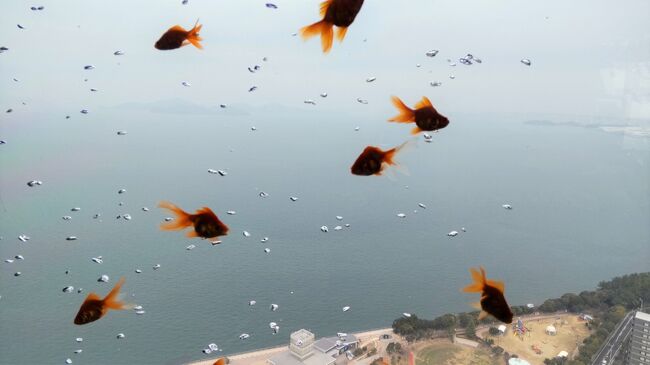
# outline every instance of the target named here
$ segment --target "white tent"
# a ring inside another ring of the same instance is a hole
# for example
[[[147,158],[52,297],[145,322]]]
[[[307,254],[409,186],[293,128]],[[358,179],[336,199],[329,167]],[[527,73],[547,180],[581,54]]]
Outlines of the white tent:
[[[505,325],[500,325],[498,328],[498,332],[499,330],[500,334],[504,334],[506,331],[507,327]]]
[[[557,357],[562,357],[567,358],[568,356],[568,352],[566,351],[562,351],[558,353]]]
[[[523,359],[519,358],[513,358],[515,357],[508,359],[508,364],[511,365],[530,365],[530,363]]]
[[[552,325],[550,325],[546,327],[546,333],[549,335],[556,335],[557,332],[555,327]]]

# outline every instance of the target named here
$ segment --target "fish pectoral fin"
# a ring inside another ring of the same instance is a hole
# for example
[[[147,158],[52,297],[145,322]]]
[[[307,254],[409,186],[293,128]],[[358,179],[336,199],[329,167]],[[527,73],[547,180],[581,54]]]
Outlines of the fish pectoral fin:
[[[199,236],[198,235],[195,230],[191,230],[186,233],[186,237],[190,238],[194,238]]]
[[[418,128],[420,127],[415,127],[410,131],[411,135],[416,135],[420,133],[421,131],[422,133],[422,129]]]
[[[347,27],[337,27],[336,32],[336,37],[339,42],[342,42],[345,36],[348,29]]]
[[[481,320],[488,316],[488,313],[482,310],[481,310],[480,314],[479,312],[478,320]]]
[[[471,303],[471,306],[475,308],[475,309],[482,310],[482,308],[480,302],[475,302]]]

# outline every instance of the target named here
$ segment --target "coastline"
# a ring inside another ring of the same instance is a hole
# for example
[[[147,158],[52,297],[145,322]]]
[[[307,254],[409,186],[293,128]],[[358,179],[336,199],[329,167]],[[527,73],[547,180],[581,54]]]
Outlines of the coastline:
[[[184,363],[186,365],[211,365],[218,359],[222,357],[227,357],[230,361],[236,365],[244,365],[264,363],[267,358],[274,354],[288,349],[288,345],[283,346],[261,349],[248,352],[237,353],[229,355],[224,355],[217,357],[212,357],[208,359],[188,362]],[[378,337],[382,334],[387,333],[393,334],[393,330],[390,328],[384,328],[376,329],[360,332],[352,332],[351,334],[355,335],[361,342],[370,338]],[[287,343],[289,340],[287,337]]]

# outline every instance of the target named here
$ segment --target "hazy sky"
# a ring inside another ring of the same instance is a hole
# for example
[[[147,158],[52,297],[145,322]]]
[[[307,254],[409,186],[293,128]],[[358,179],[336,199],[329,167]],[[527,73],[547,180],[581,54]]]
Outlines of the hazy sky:
[[[605,1],[597,0],[566,1],[464,0],[411,0],[405,1],[367,0],[342,44],[336,43],[329,55],[322,55],[317,38],[306,42],[291,35],[301,27],[318,20],[319,0],[276,0],[277,10],[265,8],[265,0],[191,0],[184,6],[180,0],[32,1],[7,0],[0,3],[0,45],[11,49],[0,55],[0,107],[20,111],[24,100],[31,109],[46,112],[54,108],[71,112],[131,102],[144,102],[180,98],[210,107],[219,103],[278,104],[308,108],[302,101],[313,98],[323,110],[367,110],[387,115],[394,112],[388,97],[396,93],[412,105],[421,95],[428,95],[438,108],[448,113],[481,112],[553,113],[598,116],[622,120],[629,118],[650,119],[650,30],[647,26],[650,3],[646,0]],[[189,46],[166,52],[155,50],[153,44],[172,24],[190,28],[198,17],[203,25],[204,51]],[[469,52],[485,61],[479,65],[449,67],[446,58],[456,60]],[[247,67],[258,63],[263,67],[256,75],[248,72]],[[424,56],[429,49],[441,50],[434,59]],[[533,63],[529,68],[518,61],[528,57]],[[30,11],[32,5],[45,5],[44,11]],[[442,87],[429,87],[429,81],[442,81]],[[369,101],[368,106],[355,102],[358,96]],[[373,84],[364,82],[370,75],[378,78]],[[115,50],[124,50],[125,56],[113,56]],[[191,89],[181,86],[182,80],[192,83]],[[83,70],[88,63],[96,66],[96,70]],[[330,93],[326,100],[317,96],[322,92]],[[253,84],[260,88],[249,94],[248,90]],[[100,90],[91,94],[90,87]],[[27,29],[18,29],[17,22]]]

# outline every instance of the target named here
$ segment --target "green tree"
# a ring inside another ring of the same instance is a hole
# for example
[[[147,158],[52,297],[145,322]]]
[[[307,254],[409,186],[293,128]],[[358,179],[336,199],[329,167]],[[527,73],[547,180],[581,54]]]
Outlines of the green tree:
[[[469,322],[466,327],[465,330],[466,335],[470,338],[476,338],[476,326],[473,320]]]

